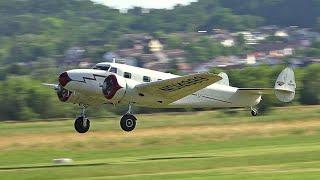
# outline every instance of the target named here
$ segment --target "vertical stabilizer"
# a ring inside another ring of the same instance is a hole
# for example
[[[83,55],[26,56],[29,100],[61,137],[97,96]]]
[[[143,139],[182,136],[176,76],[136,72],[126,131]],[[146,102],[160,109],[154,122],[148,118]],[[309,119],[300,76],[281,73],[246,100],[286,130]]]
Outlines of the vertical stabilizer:
[[[289,102],[293,100],[295,95],[295,91],[296,85],[295,80],[295,76],[293,71],[292,68],[287,67],[281,72],[276,81],[274,89],[275,89],[275,94],[278,99],[283,102]]]
[[[222,79],[215,84],[219,84],[229,86],[229,79],[227,74],[223,72],[219,73],[218,76],[220,76]]]

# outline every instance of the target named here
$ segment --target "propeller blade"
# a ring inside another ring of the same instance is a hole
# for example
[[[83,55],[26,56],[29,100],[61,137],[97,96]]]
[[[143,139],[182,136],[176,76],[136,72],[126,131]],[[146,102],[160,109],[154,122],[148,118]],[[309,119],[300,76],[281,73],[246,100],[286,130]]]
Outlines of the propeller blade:
[[[42,85],[49,87],[57,91],[59,91],[61,87],[59,86],[61,85],[56,84],[42,83]]]

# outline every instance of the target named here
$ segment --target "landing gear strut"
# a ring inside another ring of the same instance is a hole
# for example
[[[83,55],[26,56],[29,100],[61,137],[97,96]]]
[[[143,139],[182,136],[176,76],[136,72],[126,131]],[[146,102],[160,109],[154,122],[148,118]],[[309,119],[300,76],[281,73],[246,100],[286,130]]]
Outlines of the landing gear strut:
[[[127,113],[122,117],[120,121],[120,125],[121,129],[127,132],[129,132],[133,130],[134,130],[135,126],[136,126],[136,122],[137,118],[133,115],[131,113],[131,104],[129,104],[129,109]]]
[[[75,119],[74,126],[75,130],[79,133],[85,133],[89,130],[90,126],[90,120],[86,117],[85,112],[85,111],[87,107],[83,105],[82,107],[82,111],[80,116]],[[128,112],[124,115],[122,117],[120,121],[120,125],[121,129],[127,132],[129,132],[135,129],[136,123],[137,118],[133,115],[131,113],[131,105],[130,103]]]
[[[82,111],[80,116],[76,118],[74,125],[75,129],[78,133],[85,133],[89,130],[90,126],[90,120],[87,118],[86,118],[85,114],[86,106],[82,106]]]
[[[255,108],[251,107],[251,115],[253,116],[257,116],[258,114],[258,110]]]

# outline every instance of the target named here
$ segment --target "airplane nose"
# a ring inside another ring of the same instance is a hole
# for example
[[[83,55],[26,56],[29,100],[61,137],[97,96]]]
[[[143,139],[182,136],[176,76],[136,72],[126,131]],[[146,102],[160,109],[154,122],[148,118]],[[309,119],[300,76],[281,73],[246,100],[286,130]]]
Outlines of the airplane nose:
[[[69,76],[67,72],[63,72],[62,75],[61,73],[58,79],[58,80],[60,84],[60,85],[64,87],[65,86],[72,80]]]

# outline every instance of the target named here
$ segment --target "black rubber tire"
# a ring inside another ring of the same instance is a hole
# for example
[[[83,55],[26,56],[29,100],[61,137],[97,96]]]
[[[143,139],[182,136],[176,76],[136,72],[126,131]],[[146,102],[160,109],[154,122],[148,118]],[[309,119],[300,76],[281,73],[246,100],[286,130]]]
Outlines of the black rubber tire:
[[[84,117],[81,116],[79,117],[75,120],[74,126],[75,130],[79,133],[85,133],[89,130],[90,126],[90,121],[91,120],[87,119],[87,123],[86,126],[83,125]]]
[[[125,114],[121,119],[120,121],[120,125],[121,129],[127,132],[129,132],[135,129],[136,123],[136,119],[137,121],[136,117],[130,114]]]
[[[251,115],[253,116],[257,116],[258,115],[258,111],[256,110],[251,110]]]

